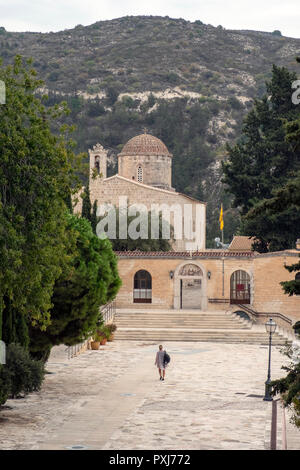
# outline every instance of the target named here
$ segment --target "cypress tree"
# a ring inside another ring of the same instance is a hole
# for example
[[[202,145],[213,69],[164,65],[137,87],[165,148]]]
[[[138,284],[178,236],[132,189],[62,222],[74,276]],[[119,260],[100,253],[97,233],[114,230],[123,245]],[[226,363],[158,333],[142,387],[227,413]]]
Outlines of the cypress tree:
[[[266,83],[268,95],[259,100],[255,100],[254,106],[245,119],[241,139],[232,147],[228,145],[227,149],[229,158],[226,162],[221,162],[224,175],[223,182],[228,186],[228,191],[234,195],[233,206],[239,208],[243,216],[261,200],[271,197],[273,190],[282,186],[300,166],[298,153],[287,139],[284,125],[284,121],[293,121],[299,112],[297,108],[292,102],[291,97],[292,83],[297,77],[295,73],[291,73],[287,69],[274,66],[272,70],[272,79]],[[244,235],[251,235],[249,232]]]
[[[82,217],[86,218],[87,220],[91,222],[92,217],[91,216],[92,207],[91,204],[89,187],[89,183],[88,182],[84,189],[84,191],[82,197],[83,200],[82,205]]]
[[[95,200],[93,204],[93,206],[91,216],[91,221],[90,219],[91,224],[94,234],[96,234],[96,232],[97,224],[100,218],[97,215],[97,200]]]

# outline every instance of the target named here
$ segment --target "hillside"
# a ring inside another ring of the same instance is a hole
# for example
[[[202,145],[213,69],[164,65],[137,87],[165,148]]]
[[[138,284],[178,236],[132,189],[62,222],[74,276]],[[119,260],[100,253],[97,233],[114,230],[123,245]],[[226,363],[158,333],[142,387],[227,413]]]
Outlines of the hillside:
[[[79,25],[72,29],[54,33],[12,33],[0,28],[0,54],[5,65],[10,63],[16,54],[34,58],[34,66],[45,83],[44,89],[49,95],[49,105],[66,99],[72,112],[66,121],[78,125],[74,137],[77,142],[77,151],[85,151],[97,142],[110,149],[111,161],[111,172],[115,171],[115,156],[126,141],[146,127],[150,133],[162,139],[174,155],[173,172],[173,185],[179,190],[208,202],[208,237],[211,241],[218,233],[217,216],[221,199],[226,209],[231,203],[220,182],[220,160],[225,157],[224,144],[239,138],[243,116],[251,108],[253,98],[262,95],[265,89],[264,82],[270,77],[272,64],[287,66],[291,70],[297,70],[295,56],[300,55],[300,39],[285,38],[278,34],[250,31],[233,31],[205,24],[166,17],[151,17],[141,16],[120,18],[109,21],[100,21],[86,27]],[[237,225],[236,214],[228,209],[225,239],[229,240]]]

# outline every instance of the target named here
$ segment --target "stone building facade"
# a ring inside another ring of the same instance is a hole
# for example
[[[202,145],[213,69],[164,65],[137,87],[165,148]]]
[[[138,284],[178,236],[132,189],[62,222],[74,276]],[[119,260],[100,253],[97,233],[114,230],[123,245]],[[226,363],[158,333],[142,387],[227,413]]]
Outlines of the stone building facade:
[[[295,249],[272,253],[261,254],[250,251],[206,250],[191,253],[183,252],[154,253],[124,252],[118,252],[119,264],[119,272],[123,282],[122,286],[117,297],[117,306],[121,308],[130,308],[173,309],[197,309],[206,311],[221,310],[240,310],[240,304],[257,312],[278,313],[288,316],[294,321],[300,320],[300,296],[285,296],[279,282],[295,279],[295,273],[289,273],[283,266],[298,263],[300,251]],[[135,281],[136,275],[141,271],[145,271],[150,274],[151,281],[148,285],[148,291],[147,296],[143,292],[143,285],[137,286]],[[147,302],[139,302],[137,288],[139,288],[143,297],[149,297]]]

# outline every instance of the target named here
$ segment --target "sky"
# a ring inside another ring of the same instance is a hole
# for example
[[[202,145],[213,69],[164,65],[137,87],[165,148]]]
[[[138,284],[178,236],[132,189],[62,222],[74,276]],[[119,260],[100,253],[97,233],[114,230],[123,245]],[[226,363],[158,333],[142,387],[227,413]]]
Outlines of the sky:
[[[79,24],[86,26],[101,20],[108,20],[125,16],[149,15],[158,16],[168,16],[172,18],[181,18],[191,21],[200,20],[204,23],[216,26],[221,25],[227,29],[245,29],[271,32],[275,30],[280,30],[284,36],[300,38],[300,0],[175,0],[57,0],[0,0],[0,26],[4,26],[7,31],[15,31],[54,32],[72,28]]]

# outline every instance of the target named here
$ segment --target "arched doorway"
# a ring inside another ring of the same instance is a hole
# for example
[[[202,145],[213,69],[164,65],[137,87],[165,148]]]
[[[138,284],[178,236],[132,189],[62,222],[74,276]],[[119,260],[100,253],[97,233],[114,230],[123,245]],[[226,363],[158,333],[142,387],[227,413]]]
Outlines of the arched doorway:
[[[238,271],[233,272],[230,279],[230,304],[250,304],[251,299],[250,298],[250,278],[249,274],[245,271],[241,270],[236,270]]]
[[[202,294],[203,272],[201,268],[197,265],[193,263],[188,263],[180,267],[178,274],[179,282],[179,309],[202,309]]]
[[[151,275],[148,271],[144,270],[140,270],[135,273],[134,279],[133,294],[133,303],[152,303],[152,279]]]

